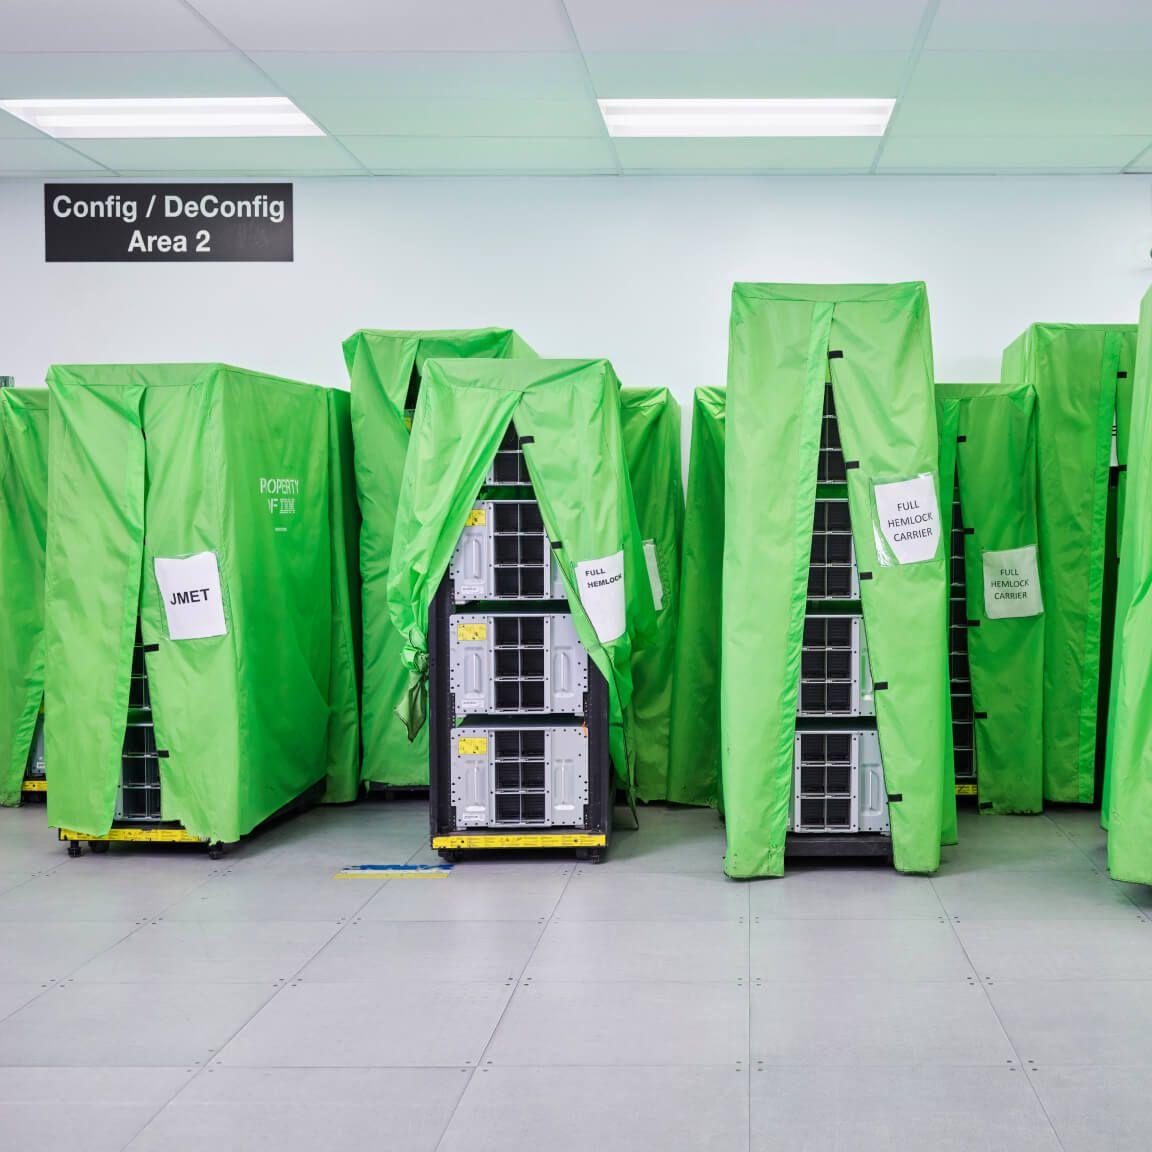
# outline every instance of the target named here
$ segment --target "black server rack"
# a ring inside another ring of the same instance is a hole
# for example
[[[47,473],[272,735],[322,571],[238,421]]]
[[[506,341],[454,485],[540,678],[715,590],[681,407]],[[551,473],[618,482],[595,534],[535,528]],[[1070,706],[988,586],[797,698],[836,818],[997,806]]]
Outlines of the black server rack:
[[[578,641],[563,585],[532,489],[521,439],[510,424],[433,604],[429,622],[430,821],[432,845],[444,859],[454,860],[469,852],[495,849],[574,848],[579,857],[598,862],[610,839],[614,793],[608,734],[608,683]]]
[[[817,486],[802,646],[789,833],[786,852],[790,856],[891,856],[891,839],[862,608],[847,489],[847,466],[842,449],[831,383],[825,386],[817,474]]]
[[[968,636],[973,622],[969,620],[967,608],[967,581],[965,543],[968,533],[964,521],[958,478],[953,493],[949,567],[950,576],[949,597],[949,673],[956,796],[973,797],[977,795],[977,760],[975,738],[975,717],[970,674]]]

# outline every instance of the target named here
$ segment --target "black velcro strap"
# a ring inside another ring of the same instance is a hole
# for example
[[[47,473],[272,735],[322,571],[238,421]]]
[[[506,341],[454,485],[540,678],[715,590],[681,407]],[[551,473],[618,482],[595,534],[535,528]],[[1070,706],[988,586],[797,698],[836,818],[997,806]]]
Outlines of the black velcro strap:
[[[966,435],[959,435],[955,438],[957,443],[966,443],[968,439]]]
[[[870,572],[860,572],[858,575],[859,580],[863,581],[873,579],[873,574]]]
[[[157,758],[162,759],[168,759],[170,755],[169,750],[158,750],[156,753]]]
[[[845,356],[842,350],[829,350],[827,354],[828,359],[841,359]]]
[[[873,687],[874,691],[883,691],[888,689],[889,685],[887,681],[881,681],[877,682],[874,682]]]
[[[988,713],[985,711],[978,711],[973,713],[974,719],[979,720],[984,720],[988,718]]]
[[[1116,466],[1116,472],[1121,473],[1128,471],[1128,466],[1125,464],[1121,464]]]
[[[968,527],[962,529],[962,535],[974,535],[976,529]]]
[[[562,542],[558,541],[555,542],[549,541],[550,548],[553,550],[562,550],[563,546]]]
[[[845,461],[844,468],[845,466],[845,470],[852,470],[859,469],[861,462],[853,460],[854,461]]]
[[[984,811],[992,809],[994,806],[992,802],[983,802],[979,804],[979,810]]]
[[[519,442],[521,446],[528,444],[534,444],[534,436],[530,435],[526,435],[519,438]]]
[[[969,628],[976,628],[980,627],[981,622],[978,620],[967,619],[965,622],[965,626]]]
[[[1128,376],[1128,371],[1117,371],[1117,379],[1126,379]]]
[[[901,802],[903,798],[902,793],[889,793],[887,796],[887,800],[889,804]]]
[[[142,650],[145,654],[159,651],[159,644],[146,644],[142,646]]]

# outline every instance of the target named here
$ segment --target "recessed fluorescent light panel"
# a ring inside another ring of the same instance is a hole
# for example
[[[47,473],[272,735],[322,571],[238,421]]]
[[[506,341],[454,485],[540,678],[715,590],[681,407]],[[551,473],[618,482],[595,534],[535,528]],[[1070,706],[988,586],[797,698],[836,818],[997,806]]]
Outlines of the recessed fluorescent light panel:
[[[80,99],[33,99],[0,101],[0,108],[52,137],[63,139],[207,137],[287,137],[324,135],[323,131],[286,97],[262,97],[258,98]]]
[[[775,137],[844,137],[883,136],[896,101],[892,99],[609,99],[597,101],[611,137],[723,137],[730,138]]]

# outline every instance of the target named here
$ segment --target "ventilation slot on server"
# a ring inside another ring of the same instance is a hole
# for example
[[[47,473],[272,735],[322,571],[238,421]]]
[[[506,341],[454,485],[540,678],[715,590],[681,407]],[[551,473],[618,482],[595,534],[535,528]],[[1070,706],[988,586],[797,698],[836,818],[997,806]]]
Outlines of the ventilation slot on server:
[[[955,777],[958,784],[974,784],[977,775],[974,733],[974,714],[969,663],[966,571],[965,562],[965,535],[958,483],[954,492],[950,546],[949,663]]]
[[[493,504],[494,526],[494,592],[500,598],[544,598],[547,593],[547,576],[550,557],[542,519],[538,505],[530,502],[497,502]]]
[[[544,731],[527,731],[495,732],[494,784],[495,820],[496,824],[541,824],[546,822],[548,813],[546,749]]]
[[[847,499],[816,500],[808,586],[808,600],[855,599],[858,594],[857,589],[849,507]]]
[[[835,410],[832,385],[828,383],[825,387],[817,477],[818,484],[846,484],[846,469]]]
[[[854,824],[854,766],[852,734],[847,733],[799,733],[798,794],[796,798],[798,829],[803,830],[834,831],[852,831]]]
[[[531,481],[523,451],[522,440],[518,435],[513,424],[510,424],[497,450],[488,478],[488,483],[495,486],[531,486]]]
[[[512,617],[494,619],[495,646],[494,655],[495,682],[494,687],[495,707],[501,711],[542,710],[545,706],[545,646],[543,617]]]

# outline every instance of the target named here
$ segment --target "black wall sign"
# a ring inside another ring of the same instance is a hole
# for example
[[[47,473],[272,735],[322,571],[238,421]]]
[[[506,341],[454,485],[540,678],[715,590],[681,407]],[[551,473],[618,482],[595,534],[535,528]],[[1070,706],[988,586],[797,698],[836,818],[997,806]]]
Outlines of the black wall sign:
[[[47,262],[292,262],[293,258],[293,188],[291,184],[138,184],[107,183],[101,184],[44,184],[45,256]]]

